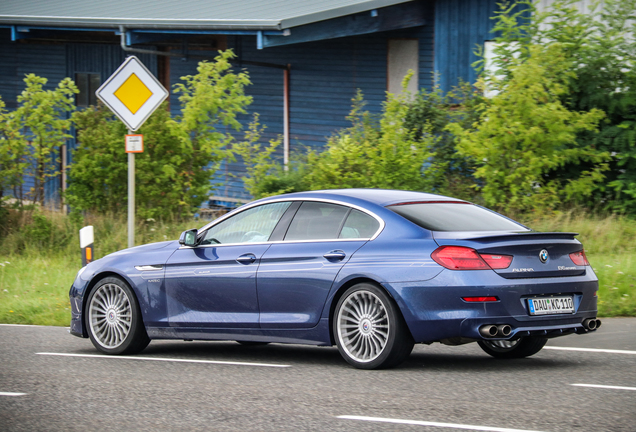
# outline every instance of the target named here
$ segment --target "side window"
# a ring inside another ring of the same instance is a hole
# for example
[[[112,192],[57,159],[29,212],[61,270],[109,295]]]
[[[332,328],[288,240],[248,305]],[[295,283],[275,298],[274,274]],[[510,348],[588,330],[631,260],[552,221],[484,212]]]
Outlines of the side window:
[[[358,210],[353,209],[350,213],[340,233],[339,238],[344,239],[366,238],[367,239],[372,237],[377,231],[380,225],[376,219]]]
[[[340,229],[345,218],[349,211],[349,208],[344,206],[319,202],[303,202],[291,223],[289,228],[285,237],[285,241],[314,240],[320,240],[337,239]]]
[[[200,245],[218,244],[266,242],[269,238],[278,222],[291,202],[278,202],[276,203],[266,204],[245,210],[214,226],[207,230]]]

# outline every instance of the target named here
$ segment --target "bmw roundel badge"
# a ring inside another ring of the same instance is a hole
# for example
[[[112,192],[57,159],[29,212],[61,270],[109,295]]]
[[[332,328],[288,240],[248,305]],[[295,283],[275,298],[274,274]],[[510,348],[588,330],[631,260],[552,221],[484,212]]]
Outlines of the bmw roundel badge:
[[[547,250],[545,249],[543,249],[539,254],[540,261],[543,263],[545,263],[547,262],[549,258],[549,254]]]

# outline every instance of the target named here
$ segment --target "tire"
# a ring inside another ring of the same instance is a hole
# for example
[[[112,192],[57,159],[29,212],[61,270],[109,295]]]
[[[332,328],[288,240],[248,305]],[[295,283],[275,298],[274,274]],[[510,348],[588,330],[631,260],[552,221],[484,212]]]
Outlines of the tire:
[[[479,346],[488,354],[496,358],[505,359],[523,358],[531,356],[539,352],[545,345],[548,339],[539,337],[526,337],[511,341],[478,341]]]
[[[403,362],[411,353],[414,343],[413,339],[395,302],[381,289],[374,285],[366,283],[360,283],[348,289],[341,297],[336,306],[333,317],[333,333],[339,352],[348,363],[359,369],[373,369],[388,368],[396,366]]]
[[[136,297],[126,282],[117,277],[108,277],[99,281],[88,297],[86,309],[86,325],[91,341],[97,350],[103,353],[112,355],[123,354],[133,354],[142,351],[150,341],[145,329]]]

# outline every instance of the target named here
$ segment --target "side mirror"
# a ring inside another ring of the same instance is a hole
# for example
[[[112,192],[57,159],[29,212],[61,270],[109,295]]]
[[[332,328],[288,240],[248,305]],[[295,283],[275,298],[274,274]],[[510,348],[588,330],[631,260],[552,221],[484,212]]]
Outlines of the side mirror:
[[[196,246],[197,240],[197,229],[193,229],[182,232],[179,239],[179,243],[182,245],[192,247]]]

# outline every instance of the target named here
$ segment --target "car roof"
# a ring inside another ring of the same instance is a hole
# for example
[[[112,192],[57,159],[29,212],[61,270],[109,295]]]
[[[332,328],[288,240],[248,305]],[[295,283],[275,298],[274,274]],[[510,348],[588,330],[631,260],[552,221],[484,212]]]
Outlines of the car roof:
[[[343,189],[323,190],[293,193],[276,197],[279,198],[283,197],[325,199],[333,199],[345,201],[349,198],[366,201],[383,207],[394,204],[409,202],[445,201],[452,202],[466,202],[461,200],[450,197],[434,194],[412,191],[357,188],[359,189]]]

